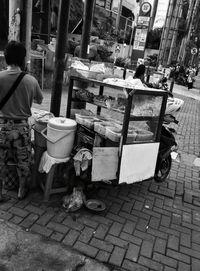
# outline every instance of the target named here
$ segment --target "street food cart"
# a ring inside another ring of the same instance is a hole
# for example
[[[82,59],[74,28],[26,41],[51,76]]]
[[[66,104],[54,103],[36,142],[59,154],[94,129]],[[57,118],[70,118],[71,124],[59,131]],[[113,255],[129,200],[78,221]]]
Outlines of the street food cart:
[[[75,118],[78,124],[77,133],[76,144],[88,148],[92,151],[92,157],[91,182],[117,180],[118,183],[132,183],[145,180],[154,176],[155,169],[159,147],[160,134],[167,100],[167,93],[161,90],[138,87],[133,88],[132,85],[119,78],[112,78],[102,81],[96,80],[94,74],[89,72],[88,73],[79,71],[78,73],[72,73],[69,80],[69,88],[66,118]],[[74,102],[82,105],[72,109]],[[82,82],[85,88],[80,88]],[[98,86],[98,92],[96,87],[92,86]]]

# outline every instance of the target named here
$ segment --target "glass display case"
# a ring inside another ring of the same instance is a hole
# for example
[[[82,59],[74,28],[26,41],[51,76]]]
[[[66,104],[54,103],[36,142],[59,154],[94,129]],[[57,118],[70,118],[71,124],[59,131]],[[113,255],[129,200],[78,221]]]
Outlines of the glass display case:
[[[75,118],[78,124],[79,144],[81,140],[88,144],[84,145],[93,151],[92,172],[92,181],[96,181],[117,179],[119,183],[124,182],[130,183],[144,180],[153,177],[157,158],[161,129],[164,116],[167,99],[167,92],[161,90],[146,88],[133,88],[129,85],[126,87],[115,84],[115,85],[95,80],[74,76],[70,76],[67,109],[66,117],[71,118]],[[73,83],[79,81],[79,88]],[[82,81],[84,88],[80,88]]]

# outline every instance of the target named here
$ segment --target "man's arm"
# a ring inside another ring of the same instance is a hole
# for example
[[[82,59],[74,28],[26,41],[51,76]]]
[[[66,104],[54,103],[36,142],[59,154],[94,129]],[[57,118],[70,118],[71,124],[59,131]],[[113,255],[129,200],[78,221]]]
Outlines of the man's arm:
[[[43,95],[40,87],[37,81],[36,83],[35,90],[33,102],[39,104],[41,104],[43,100]]]

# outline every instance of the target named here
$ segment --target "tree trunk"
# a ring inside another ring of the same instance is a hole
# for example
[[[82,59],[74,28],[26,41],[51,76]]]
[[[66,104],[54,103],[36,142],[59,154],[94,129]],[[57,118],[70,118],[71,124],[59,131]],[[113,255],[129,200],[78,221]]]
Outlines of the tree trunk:
[[[9,35],[8,39],[11,40],[21,41],[20,37],[21,33],[20,34],[21,18],[22,5],[23,6],[22,0],[9,0]]]

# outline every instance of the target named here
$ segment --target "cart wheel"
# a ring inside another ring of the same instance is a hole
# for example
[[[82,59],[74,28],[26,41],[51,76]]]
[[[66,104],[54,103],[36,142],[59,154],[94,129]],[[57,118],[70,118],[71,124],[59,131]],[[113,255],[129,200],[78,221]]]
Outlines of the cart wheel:
[[[156,182],[164,182],[169,174],[171,168],[172,160],[171,155],[169,155],[166,159],[162,159],[162,160],[157,167],[156,170],[154,178]]]

